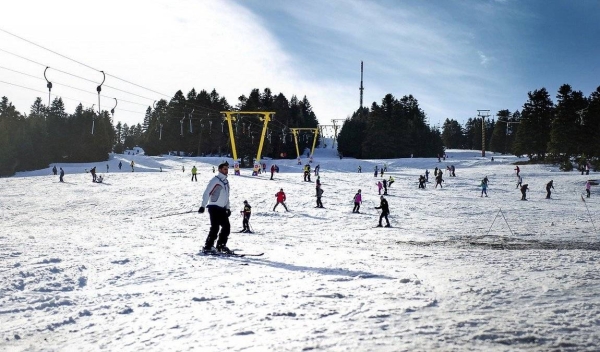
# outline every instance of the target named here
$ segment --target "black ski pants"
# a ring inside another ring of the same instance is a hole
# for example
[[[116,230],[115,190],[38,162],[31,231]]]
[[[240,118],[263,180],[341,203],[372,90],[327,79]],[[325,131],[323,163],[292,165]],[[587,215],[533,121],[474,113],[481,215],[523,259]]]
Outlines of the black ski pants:
[[[244,230],[248,230],[249,231],[250,229],[249,224],[249,220],[250,216],[244,216],[243,219],[243,228]]]
[[[382,219],[385,218],[387,226],[388,225],[390,225],[388,218],[388,213],[382,212],[379,219],[379,225],[382,225]]]
[[[279,204],[282,204],[284,207],[286,211],[288,211],[287,207],[284,202],[277,202],[273,209],[274,212],[276,208]]]
[[[321,202],[321,197],[317,197],[316,201],[317,207],[323,207],[322,200]]]
[[[196,181],[197,183],[197,175],[196,174],[192,174],[192,178],[191,179],[192,181]]]
[[[360,207],[360,203],[356,202],[354,204],[353,213],[358,212],[359,212]]]
[[[226,245],[230,231],[230,223],[225,208],[220,207],[216,206],[211,206],[207,208],[209,214],[211,225],[206,241],[206,247],[210,247],[214,246],[215,240],[217,240],[217,247],[224,246]]]

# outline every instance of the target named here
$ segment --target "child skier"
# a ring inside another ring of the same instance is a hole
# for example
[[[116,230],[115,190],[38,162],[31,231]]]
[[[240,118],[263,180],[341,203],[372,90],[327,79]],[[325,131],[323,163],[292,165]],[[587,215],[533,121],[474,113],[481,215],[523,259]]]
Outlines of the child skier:
[[[359,189],[357,193],[355,194],[354,199],[354,204],[353,213],[359,213],[360,205],[362,202],[361,190]]]
[[[379,222],[377,226],[378,227],[382,227],[382,219],[385,218],[386,222],[386,226],[384,227],[391,227],[391,226],[388,219],[389,212],[389,208],[387,200],[382,196],[380,198],[381,202],[379,207],[375,207],[375,209],[381,209],[382,211],[380,215]]]
[[[242,232],[245,233],[253,233],[250,229],[249,221],[251,214],[251,207],[248,202],[244,199],[244,207],[242,211],[239,212],[243,215],[243,228]]]
[[[586,188],[586,195],[587,193],[586,197],[589,198],[590,198],[591,188],[591,183],[589,179],[586,183],[585,190]]]
[[[487,190],[487,177],[483,179],[482,178],[481,185],[482,190],[481,192],[481,196],[482,198],[485,193],[485,197],[488,197]]]

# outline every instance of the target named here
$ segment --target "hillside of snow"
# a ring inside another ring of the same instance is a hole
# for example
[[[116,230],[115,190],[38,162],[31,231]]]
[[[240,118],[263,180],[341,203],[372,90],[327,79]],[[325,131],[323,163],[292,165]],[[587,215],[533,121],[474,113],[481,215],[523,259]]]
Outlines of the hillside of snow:
[[[582,200],[586,180],[599,176],[560,171],[552,165],[521,165],[521,175],[530,188],[527,201],[521,201],[513,165],[519,158],[490,153],[483,159],[478,151],[449,150],[446,161],[429,158],[377,160],[339,159],[334,148],[317,148],[312,166],[320,165],[324,209],[315,208],[315,183],[302,181],[302,167],[293,160],[274,160],[281,170],[269,181],[270,173],[253,176],[248,168],[239,176],[230,175],[232,214],[228,247],[239,252],[266,253],[260,257],[229,258],[198,255],[209,229],[209,215],[197,213],[203,191],[213,174],[212,168],[225,159],[166,156],[115,155],[106,163],[55,164],[65,170],[65,184],[48,169],[20,173],[13,177],[0,179],[0,351],[138,351],[142,350],[263,351],[333,350],[338,351],[503,351],[526,350],[595,351],[600,340],[600,291],[598,217],[600,192],[592,186],[592,197]],[[377,228],[379,198],[373,168],[388,165],[384,178],[396,178],[388,193],[391,228]],[[245,199],[251,204],[253,234],[237,233],[242,227],[241,210]],[[286,191],[289,210],[272,211],[278,189]],[[364,200],[359,214],[352,213],[354,194],[361,188]],[[444,169],[443,188],[434,188],[433,168]],[[93,183],[87,171],[95,165],[105,182]],[[417,180],[429,169],[428,187],[420,191]],[[489,177],[488,197],[481,197],[480,180]],[[545,184],[554,180],[552,199],[546,199]],[[198,182],[192,182],[190,170],[198,166]],[[454,164],[457,177],[449,177],[445,169]]]

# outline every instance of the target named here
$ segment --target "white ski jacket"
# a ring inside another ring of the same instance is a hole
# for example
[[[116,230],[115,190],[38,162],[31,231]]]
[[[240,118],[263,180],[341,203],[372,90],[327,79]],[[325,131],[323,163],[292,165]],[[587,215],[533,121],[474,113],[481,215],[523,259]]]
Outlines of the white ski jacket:
[[[223,174],[219,173],[214,177],[212,178],[204,192],[201,207],[212,206],[217,206],[222,208],[229,209],[230,208],[229,199],[229,190],[230,192],[227,176]]]

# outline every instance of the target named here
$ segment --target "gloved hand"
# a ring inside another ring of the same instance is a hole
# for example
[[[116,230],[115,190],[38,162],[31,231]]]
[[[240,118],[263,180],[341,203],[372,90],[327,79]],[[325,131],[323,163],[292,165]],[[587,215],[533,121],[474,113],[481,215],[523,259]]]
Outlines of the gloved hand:
[[[231,210],[230,209],[226,209],[225,211],[228,218],[231,214]]]
[[[205,208],[201,206],[198,211],[200,213],[204,213],[205,209]]]

